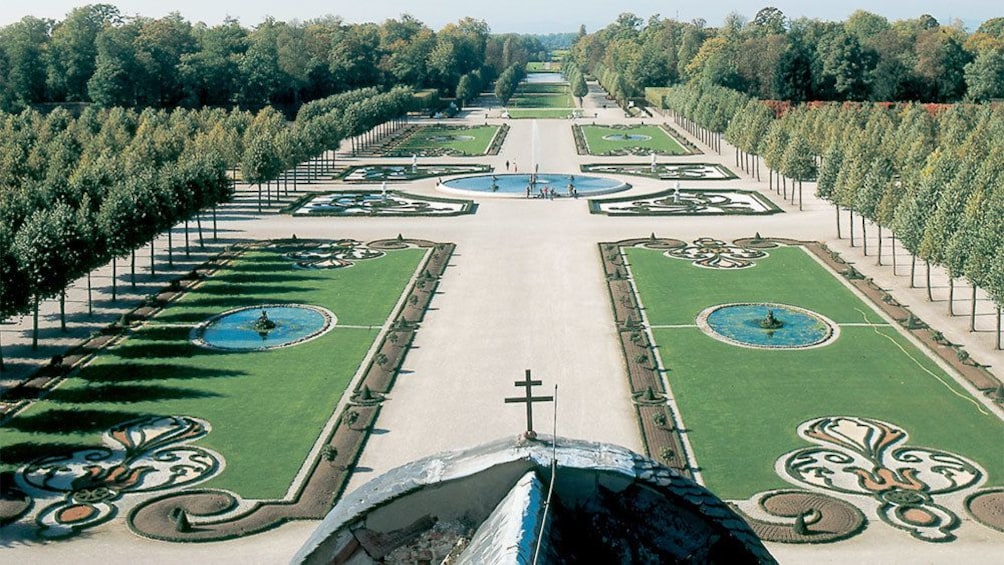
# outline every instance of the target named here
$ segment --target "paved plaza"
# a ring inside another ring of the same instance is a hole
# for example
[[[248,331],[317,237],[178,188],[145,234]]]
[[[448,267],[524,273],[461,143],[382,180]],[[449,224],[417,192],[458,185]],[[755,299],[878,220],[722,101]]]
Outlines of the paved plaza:
[[[948,283],[943,273],[934,272],[935,300],[928,303],[925,288],[908,288],[909,257],[899,248],[897,273],[889,266],[890,242],[885,239],[886,266],[875,265],[876,229],[869,230],[869,258],[846,239],[837,239],[833,207],[813,196],[814,185],[805,185],[803,211],[770,190],[766,181],[749,177],[735,166],[732,148],[724,144],[720,155],[688,136],[705,154],[658,158],[663,163],[716,163],[732,169],[739,179],[714,181],[714,187],[758,191],[784,210],[782,214],[743,216],[609,216],[590,213],[586,199],[477,198],[477,213],[452,217],[298,217],[276,213],[276,207],[257,214],[251,189],[239,187],[236,200],[220,209],[220,241],[210,241],[185,262],[180,253],[174,273],[182,272],[233,242],[277,238],[352,238],[363,242],[403,235],[407,238],[456,243],[457,248],[349,484],[350,491],[393,467],[445,450],[465,448],[522,432],[522,408],[502,403],[529,368],[547,395],[557,385],[557,403],[536,408],[537,428],[548,433],[557,407],[557,435],[616,444],[645,452],[625,375],[625,363],[596,244],[655,235],[689,242],[708,235],[726,241],[757,235],[823,242],[955,343],[963,344],[972,357],[989,366],[999,380],[1004,376],[1004,353],[994,349],[995,315],[990,301],[980,294],[977,332],[969,332],[967,316],[948,317]],[[65,541],[44,543],[0,537],[0,562],[42,563],[71,562],[133,563],[138,562],[279,563],[288,561],[318,523],[313,521],[293,522],[261,534],[223,542],[184,544],[153,541],[133,535],[120,518]],[[840,543],[817,545],[767,545],[781,563],[993,563],[1004,554],[1004,534],[969,523],[960,528],[956,542],[939,544],[920,542],[870,517],[864,533]],[[105,267],[92,275],[102,312],[94,318],[86,314],[86,286],[81,280],[68,292],[72,332],[63,338],[58,331],[58,303],[43,304],[43,348],[34,354],[29,350],[30,316],[0,326],[5,358],[11,369],[3,374],[0,385],[8,387],[64,347],[115,319],[128,300],[108,301],[111,268]],[[517,164],[522,172],[538,164],[540,172],[576,174],[585,163],[638,163],[639,157],[597,157],[576,154],[570,120],[506,120],[511,128],[498,156],[428,159],[440,163],[486,164],[504,172],[506,162]],[[580,124],[673,123],[666,117],[627,118],[595,89],[585,102]],[[622,177],[633,186],[620,196],[650,194],[672,188],[672,182],[636,176]],[[456,123],[501,123],[498,109],[487,105],[469,108]],[[394,187],[413,194],[443,197],[434,177]],[[132,299],[145,296],[172,274],[168,269],[155,281],[144,275],[138,290],[121,285]],[[970,290],[958,281],[956,310],[968,313]],[[346,153],[338,155],[342,165],[377,163],[381,158],[354,159]],[[300,187],[319,192],[347,187],[338,182]],[[143,248],[136,264],[148,265]]]

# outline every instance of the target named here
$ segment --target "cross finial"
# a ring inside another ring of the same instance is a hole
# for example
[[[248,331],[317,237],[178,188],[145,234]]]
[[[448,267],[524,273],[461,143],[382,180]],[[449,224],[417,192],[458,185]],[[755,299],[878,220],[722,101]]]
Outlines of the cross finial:
[[[534,402],[550,402],[554,400],[554,396],[532,396],[532,387],[542,385],[541,381],[531,380],[531,370],[527,369],[525,373],[525,380],[514,382],[515,386],[525,388],[525,396],[520,397],[506,398],[504,403],[526,403],[526,408],[527,428],[523,435],[528,439],[532,439],[536,438],[536,433],[533,429],[533,421],[532,406]]]

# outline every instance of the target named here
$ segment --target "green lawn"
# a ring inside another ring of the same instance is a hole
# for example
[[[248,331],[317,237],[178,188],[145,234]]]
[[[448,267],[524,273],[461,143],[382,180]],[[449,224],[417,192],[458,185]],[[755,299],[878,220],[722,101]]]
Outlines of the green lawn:
[[[955,382],[804,251],[797,248],[774,249],[753,268],[733,271],[698,268],[683,260],[668,258],[656,251],[634,248],[626,250],[651,325],[693,325],[700,310],[726,302],[768,301],[795,305],[818,312],[839,324],[870,322],[879,326],[841,326],[841,336],[832,344],[818,349],[775,351],[741,348],[712,339],[695,327],[654,329],[654,335],[697,460],[709,488],[725,498],[742,499],[767,489],[789,486],[774,472],[774,463],[784,453],[810,445],[795,434],[798,424],[820,416],[860,416],[880,419],[904,428],[911,435],[907,445],[943,449],[972,459],[989,471],[988,484],[1004,484],[1004,462],[999,441],[1004,435],[1004,422],[991,414],[983,414],[965,390]]]
[[[561,64],[562,63],[556,62],[547,63],[549,62],[532,61],[527,63],[526,70],[529,73],[553,72],[555,73],[560,72]]]
[[[567,119],[577,108],[571,108],[551,109],[512,109],[508,110],[510,117],[514,119]]]
[[[570,94],[570,88],[568,84],[563,82],[529,83],[525,82],[519,85],[516,94],[517,96],[535,94]]]
[[[570,94],[547,94],[517,95],[510,99],[508,106],[510,108],[571,108],[575,106],[574,102]]]
[[[653,150],[659,153],[677,155],[688,154],[687,150],[661,128],[654,125],[639,125],[626,128],[617,128],[601,126],[586,125],[582,127],[590,155],[601,155],[616,154],[629,148],[640,148],[644,150]],[[650,139],[637,140],[633,139],[616,139],[624,134],[646,136]],[[610,136],[615,136],[611,139],[603,139]]]
[[[20,414],[0,430],[4,469],[26,462],[34,457],[100,445],[100,432],[119,422],[146,415],[185,415],[209,420],[213,430],[197,444],[219,452],[225,459],[225,470],[203,486],[233,490],[246,498],[279,498],[284,494],[374,340],[426,252],[408,248],[340,270],[293,270],[292,264],[271,251],[254,251],[192,291],[118,346],[108,350],[41,401]],[[211,351],[189,343],[189,326],[228,309],[264,303],[305,303],[327,307],[339,317],[336,329],[313,341],[283,349],[247,353]],[[356,328],[338,326],[374,326]]]
[[[491,142],[499,128],[495,126],[477,126],[473,127],[455,126],[427,126],[419,129],[399,145],[394,148],[395,152],[406,154],[410,152],[420,153],[423,151],[449,149],[465,155],[484,155],[489,149]]]

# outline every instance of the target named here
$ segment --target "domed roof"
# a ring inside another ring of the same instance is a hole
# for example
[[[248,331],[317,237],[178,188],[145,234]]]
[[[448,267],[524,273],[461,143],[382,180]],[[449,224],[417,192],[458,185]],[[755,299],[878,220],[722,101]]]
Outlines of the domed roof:
[[[643,456],[616,445],[542,436],[535,439],[503,439],[473,448],[435,455],[395,468],[343,497],[295,556],[293,563],[417,563],[531,563],[536,552],[540,563],[604,562],[771,563],[776,562],[747,524],[713,493],[684,476]]]

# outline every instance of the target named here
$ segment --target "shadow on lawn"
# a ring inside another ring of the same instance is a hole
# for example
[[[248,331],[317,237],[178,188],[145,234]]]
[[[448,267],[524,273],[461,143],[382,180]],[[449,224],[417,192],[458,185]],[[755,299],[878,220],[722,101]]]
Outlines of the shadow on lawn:
[[[42,457],[67,456],[77,451],[95,448],[94,443],[88,443],[48,442],[44,443],[30,442],[22,442],[4,447],[0,452],[0,466],[18,467],[36,460]]]
[[[246,354],[239,351],[232,352],[211,349],[197,346],[187,341],[183,342],[174,340],[162,342],[152,343],[146,342],[124,344],[110,353],[120,359],[188,358],[212,355]],[[140,365],[131,365],[136,368]]]
[[[132,403],[171,400],[221,397],[222,395],[213,392],[194,389],[154,385],[128,384],[130,385],[106,385],[78,388],[60,388],[53,391],[45,398],[49,402],[76,404],[95,403]]]
[[[87,366],[75,377],[93,383],[111,383],[157,381],[169,379],[198,380],[212,378],[231,378],[245,376],[245,372],[236,370],[220,369],[211,369],[178,364],[163,363],[158,364],[105,363]]]
[[[230,297],[232,302],[239,302],[243,297],[260,296],[264,295],[271,296],[294,293],[313,292],[320,290],[320,287],[312,287],[300,286],[292,287],[288,285],[270,284],[260,284],[249,277],[245,283],[239,282],[207,285],[198,289],[197,295],[221,295]]]
[[[178,309],[167,310],[155,318],[154,323],[167,324],[197,324],[207,320],[208,318],[233,309],[259,306],[265,304],[300,304],[306,301],[275,299],[271,297],[267,299],[259,296],[230,296],[217,298],[199,297],[184,304],[184,310]],[[188,339],[186,334],[173,337],[173,339]],[[289,293],[299,292],[299,289],[290,289]],[[149,329],[144,328],[144,333]],[[181,331],[189,331],[185,329]]]
[[[90,409],[54,409],[42,411],[28,416],[17,416],[7,423],[4,427],[28,433],[65,434],[90,434],[104,431],[120,423],[139,418],[153,416],[151,413]],[[4,447],[4,453],[8,448]]]
[[[298,270],[289,270],[289,272],[265,272],[247,271],[229,272],[223,275],[219,275],[213,279],[214,283],[220,282],[226,284],[257,284],[265,282],[284,283],[289,283],[297,281],[316,281],[318,277],[305,274],[312,271]],[[202,287],[195,291],[196,294],[203,291]]]

